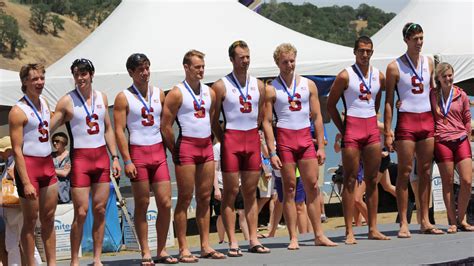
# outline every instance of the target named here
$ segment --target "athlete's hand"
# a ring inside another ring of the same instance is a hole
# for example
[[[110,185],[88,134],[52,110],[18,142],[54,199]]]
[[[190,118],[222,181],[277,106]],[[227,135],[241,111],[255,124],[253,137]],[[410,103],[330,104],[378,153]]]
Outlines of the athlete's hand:
[[[391,134],[387,134],[389,135],[385,135],[384,140],[384,144],[387,149],[389,152],[393,152],[394,151],[393,140],[393,135]]]
[[[282,166],[282,162],[281,161],[277,155],[275,155],[270,158],[271,164],[273,168],[273,169],[280,170]]]
[[[318,149],[316,153],[318,161],[319,166],[320,165],[323,165],[325,163],[326,157],[325,150],[323,149]]]
[[[223,200],[222,199],[222,194],[219,188],[218,188],[214,190],[214,198],[219,201]]]
[[[24,194],[26,199],[32,200],[36,200],[37,197],[36,190],[32,184],[31,183],[24,185]]]
[[[112,168],[113,172],[113,177],[116,178],[120,177],[121,169],[118,159],[114,159],[113,162]]]
[[[125,172],[126,176],[130,178],[131,179],[135,179],[137,175],[137,170],[134,164],[132,163],[125,165]]]
[[[400,108],[402,105],[402,101],[401,100],[397,100],[395,105],[397,109],[401,109]]]

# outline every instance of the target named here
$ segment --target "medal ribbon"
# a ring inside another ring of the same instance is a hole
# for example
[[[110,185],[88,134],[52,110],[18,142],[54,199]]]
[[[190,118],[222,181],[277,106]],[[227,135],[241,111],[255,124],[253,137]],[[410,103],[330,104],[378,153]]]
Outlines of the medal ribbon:
[[[370,67],[369,82],[368,86],[363,75],[362,76],[362,72],[357,64],[354,64],[356,72],[355,70],[355,72],[359,78],[362,82],[368,93],[366,94],[371,94],[371,90],[372,72],[372,67]]]
[[[183,80],[183,83],[185,87],[191,95],[199,110],[201,109],[202,97],[202,87],[200,83],[200,96],[199,103],[197,100],[194,94],[194,93],[186,81],[187,80]]]
[[[423,82],[423,57],[421,57],[421,64],[420,68],[421,76],[419,75],[418,74],[415,68],[413,63],[407,54],[405,52],[405,55],[404,55],[409,64],[409,66],[412,71],[417,78],[422,82]]]
[[[139,99],[147,111],[148,114],[150,114],[151,103],[152,93],[149,88],[148,86],[147,91],[147,92],[149,100],[149,108],[147,105],[144,99],[141,94],[138,90],[134,84],[132,84],[132,88],[137,95]]]
[[[248,93],[248,89],[249,81],[248,77],[246,77],[246,94],[244,95],[241,87],[239,82],[234,73],[233,71],[231,76],[230,76],[233,82],[237,88],[240,94],[244,101],[245,102],[247,102]]]
[[[84,98],[78,88],[76,86],[76,90],[75,91],[77,95],[78,95],[80,100],[83,105],[84,110],[85,108],[86,113],[90,120],[91,122],[92,120],[91,114],[94,114],[95,104],[95,102],[93,94],[93,90],[91,88],[91,112],[89,112],[86,102]]]
[[[41,116],[40,116],[38,111],[35,106],[26,94],[25,93],[24,98],[29,106],[33,109],[34,113],[39,121],[41,128],[43,127],[43,110],[44,108],[41,108]],[[40,103],[41,107],[42,107],[41,100],[40,98]]]
[[[281,77],[281,75],[278,76],[279,82],[282,84],[285,91],[292,100],[294,100],[296,91],[296,76],[294,73],[293,80],[293,90],[292,94],[289,93],[289,89],[286,85],[286,84]]]
[[[446,118],[448,114],[452,101],[453,93],[453,87],[451,87],[449,95],[447,100],[445,101],[447,102],[443,101],[443,95],[440,100],[441,100],[441,103],[443,111],[444,118]]]

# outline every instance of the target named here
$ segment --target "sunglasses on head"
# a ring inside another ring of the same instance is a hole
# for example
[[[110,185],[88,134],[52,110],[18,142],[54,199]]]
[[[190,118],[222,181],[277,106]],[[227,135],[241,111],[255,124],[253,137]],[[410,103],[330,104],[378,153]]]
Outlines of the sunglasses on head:
[[[420,25],[416,23],[412,23],[406,30],[404,36],[405,34],[405,38],[409,37],[408,36],[408,32],[411,30],[416,30],[416,28],[421,28],[421,26]]]
[[[86,64],[93,72],[95,69],[91,61],[87,59],[83,58],[79,58],[81,59],[77,59],[73,62],[72,67],[73,68],[77,66],[79,64]]]

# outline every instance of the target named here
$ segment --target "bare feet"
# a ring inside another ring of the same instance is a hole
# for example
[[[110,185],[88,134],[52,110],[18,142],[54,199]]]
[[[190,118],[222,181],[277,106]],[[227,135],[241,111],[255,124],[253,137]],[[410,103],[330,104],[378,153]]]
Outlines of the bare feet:
[[[346,237],[345,244],[348,245],[352,245],[357,244],[357,242],[353,234],[350,234],[346,235]]]
[[[375,231],[369,232],[368,237],[368,239],[375,240],[390,240],[390,238],[383,234],[379,231],[377,230],[373,230]]]
[[[299,248],[299,244],[297,239],[291,240],[290,238],[290,242],[287,248],[289,250],[298,250]]]
[[[315,245],[317,246],[321,246],[334,247],[339,245],[335,243],[328,238],[324,235],[317,237],[315,237]]]
[[[97,260],[94,260],[93,265],[94,266],[103,266],[102,262],[99,260],[101,259]]]
[[[457,233],[457,226],[455,225],[450,225],[447,230],[448,235],[449,234],[452,234]]]

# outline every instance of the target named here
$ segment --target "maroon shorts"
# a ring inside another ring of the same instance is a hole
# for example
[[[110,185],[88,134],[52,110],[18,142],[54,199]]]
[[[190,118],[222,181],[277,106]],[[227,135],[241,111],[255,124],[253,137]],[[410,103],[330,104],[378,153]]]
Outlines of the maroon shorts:
[[[72,161],[72,168],[71,187],[90,187],[92,183],[101,183],[110,182],[110,162],[106,147],[105,145],[100,147],[94,148],[77,148],[73,150]]]
[[[28,156],[24,155],[25,165],[27,174],[31,184],[32,184],[36,191],[38,196],[41,188],[50,186],[58,182],[53,162],[51,155],[44,157]],[[17,170],[15,169],[15,177],[18,193],[19,196],[24,198],[24,184],[22,183]]]
[[[277,128],[277,151],[281,161],[284,163],[294,163],[302,159],[317,159],[316,152],[312,139],[310,129],[309,127],[297,130],[286,129],[284,128]]]
[[[468,158],[472,158],[471,148],[470,146],[469,139],[465,136],[463,140],[460,139],[451,141],[447,141],[435,142],[434,153],[436,162],[454,162],[455,165],[461,161]]]
[[[344,134],[342,142],[342,148],[355,148],[361,150],[367,146],[372,144],[381,142],[379,129],[377,123],[377,117],[375,116],[367,118],[363,118],[348,116],[346,116],[345,121],[345,125]]]
[[[433,116],[431,112],[417,113],[403,112],[399,112],[398,114],[396,130],[395,131],[395,140],[408,140],[416,142],[422,140],[429,138],[434,137],[434,121]]]
[[[214,160],[213,151],[213,147],[212,142],[210,137],[204,138],[199,138],[180,136],[177,141],[175,150],[174,163],[179,165],[183,165],[194,164],[194,165],[201,164]]]
[[[170,181],[170,179],[165,150],[162,142],[156,144],[143,146],[139,145],[130,145],[130,155],[133,162],[137,170],[137,176],[135,179],[131,179],[132,182],[144,181],[148,181],[152,183],[164,181]]]
[[[221,157],[222,171],[225,172],[252,171],[260,171],[261,167],[260,144],[260,139],[257,128],[245,131],[239,130],[226,129],[224,134],[223,141],[221,148]]]

